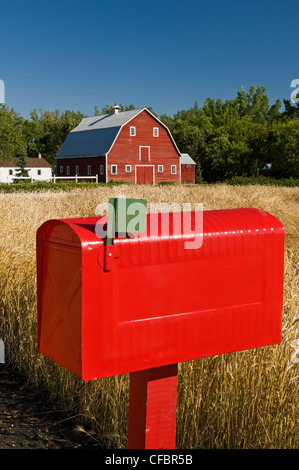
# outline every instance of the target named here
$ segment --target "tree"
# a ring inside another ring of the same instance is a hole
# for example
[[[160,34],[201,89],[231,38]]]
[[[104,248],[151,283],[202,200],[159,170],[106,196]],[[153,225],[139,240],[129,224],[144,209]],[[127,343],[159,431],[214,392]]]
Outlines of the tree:
[[[114,106],[118,106],[120,107],[120,111],[123,111],[134,110],[135,108],[133,104],[127,106],[121,105],[123,104],[117,105],[117,103],[114,103],[114,105],[107,104],[106,106],[102,108],[102,113],[100,114],[113,114],[114,112]]]
[[[75,112],[68,109],[61,114],[59,110],[51,111],[40,110],[40,115],[36,109],[31,114],[31,121],[24,121],[23,126],[24,132],[27,138],[28,150],[28,154],[35,157],[39,151],[49,163],[54,164],[56,156],[67,136],[69,132],[77,126],[81,121],[86,116],[80,112]]]
[[[13,111],[15,110],[11,110],[6,106],[1,104],[0,109],[0,160],[13,160],[16,154],[20,153],[24,147],[26,143],[26,139],[22,132],[21,118]]]
[[[22,153],[18,155],[17,159],[17,163],[16,161],[18,167],[16,175],[18,177],[28,177],[29,175],[27,168],[28,168],[28,158],[26,150],[24,149]]]

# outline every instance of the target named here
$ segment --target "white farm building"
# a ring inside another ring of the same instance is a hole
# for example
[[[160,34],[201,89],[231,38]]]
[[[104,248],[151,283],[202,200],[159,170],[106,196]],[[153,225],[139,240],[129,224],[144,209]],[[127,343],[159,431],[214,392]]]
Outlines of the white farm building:
[[[37,158],[28,158],[28,166],[27,168],[29,177],[34,181],[51,181],[52,175],[52,166],[43,158],[40,156]],[[9,160],[0,161],[0,183],[12,183],[16,178],[18,171],[18,165],[14,162]]]

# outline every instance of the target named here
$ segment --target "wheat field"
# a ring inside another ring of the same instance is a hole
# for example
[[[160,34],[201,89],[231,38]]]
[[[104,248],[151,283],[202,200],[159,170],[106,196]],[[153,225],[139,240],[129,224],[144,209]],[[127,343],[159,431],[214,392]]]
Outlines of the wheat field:
[[[149,203],[203,203],[204,210],[243,207],[253,207],[269,211],[283,223],[286,236],[285,257],[283,324],[283,342],[278,345],[187,362],[179,365],[176,449],[243,449],[298,448],[298,414],[299,392],[298,384],[299,366],[294,349],[294,341],[299,340],[298,290],[299,258],[299,188],[212,185],[194,186],[141,186],[123,185],[59,192],[24,193],[0,195],[1,226],[0,235],[0,313],[0,338],[4,340],[8,359],[13,364],[41,389],[47,389],[53,401],[60,400],[70,411],[79,430],[89,434],[103,447],[126,448],[129,378],[127,374],[87,383],[36,352],[36,283],[35,238],[37,229],[44,221],[55,218],[94,216],[98,204],[108,201],[109,197],[145,198]]]

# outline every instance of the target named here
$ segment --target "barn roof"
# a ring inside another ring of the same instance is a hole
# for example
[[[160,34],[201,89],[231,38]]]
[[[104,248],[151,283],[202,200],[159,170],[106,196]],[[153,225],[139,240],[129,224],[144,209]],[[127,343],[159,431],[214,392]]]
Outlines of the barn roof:
[[[195,161],[189,156],[189,154],[184,153],[182,154],[181,155],[181,164],[196,165]]]
[[[180,153],[167,127],[149,111],[145,108],[136,109],[110,114],[84,118],[77,127],[72,130],[68,135],[60,150],[56,156],[57,159],[61,158],[78,157],[98,156],[107,154],[111,148],[118,134],[123,126],[144,110],[145,110],[167,130],[176,150]]]

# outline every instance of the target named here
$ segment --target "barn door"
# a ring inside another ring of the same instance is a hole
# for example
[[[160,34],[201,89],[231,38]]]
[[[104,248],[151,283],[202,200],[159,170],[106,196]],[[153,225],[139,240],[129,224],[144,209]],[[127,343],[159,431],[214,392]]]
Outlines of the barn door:
[[[153,184],[154,182],[154,167],[152,166],[136,166],[136,183],[139,184]]]
[[[140,151],[140,155],[139,158],[141,162],[148,162],[150,159],[150,147],[148,146],[140,146],[139,151]]]

